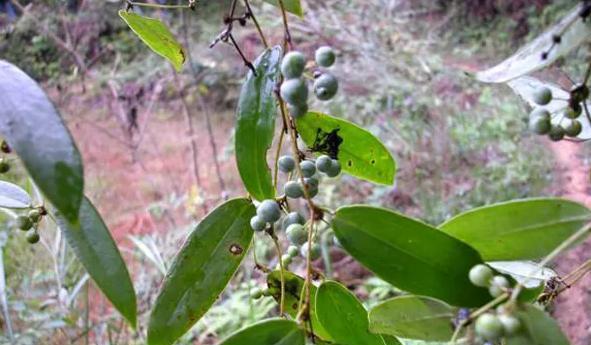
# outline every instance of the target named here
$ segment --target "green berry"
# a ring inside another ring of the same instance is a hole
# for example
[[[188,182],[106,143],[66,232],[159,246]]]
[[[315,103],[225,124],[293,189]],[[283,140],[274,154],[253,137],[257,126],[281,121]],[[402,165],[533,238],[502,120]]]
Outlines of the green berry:
[[[565,117],[572,119],[578,118],[582,113],[582,108],[580,104],[579,103],[575,103],[570,105],[566,108],[565,109],[563,113]]]
[[[34,244],[40,241],[40,237],[37,231],[35,230],[30,230],[32,231],[28,231],[26,235],[26,239],[30,244]]]
[[[10,170],[10,166],[9,162],[4,159],[5,158],[0,158],[0,173],[6,173]]]
[[[318,185],[310,184],[305,185],[307,186],[308,197],[313,198],[318,194],[319,190]]]
[[[321,172],[326,173],[330,170],[332,164],[332,160],[329,156],[325,155],[322,155],[316,159],[316,166],[317,170]]]
[[[321,254],[321,250],[320,246],[316,243],[312,243],[311,247],[310,245],[309,247],[309,242],[305,242],[301,247],[300,249],[300,253],[302,257],[307,258],[308,254],[308,251],[310,251],[310,256],[311,260],[315,260],[319,258]]]
[[[545,134],[549,133],[551,126],[551,120],[550,122],[551,117],[550,113],[545,109],[541,108],[536,108],[530,113],[529,120],[529,126],[530,130],[537,134]]]
[[[286,54],[283,58],[281,65],[281,73],[286,79],[290,79],[297,78],[301,77],[305,68],[306,60],[303,54],[297,51],[293,51]]]
[[[329,67],[333,65],[336,59],[335,54],[331,47],[327,46],[323,46],[319,48],[318,48],[315,53],[315,60],[317,65],[323,67]]]
[[[7,154],[11,153],[12,151],[11,147],[8,144],[5,140],[2,140],[0,144],[0,151]]]
[[[275,200],[270,199],[262,201],[257,210],[257,215],[261,221],[268,223],[273,223],[278,220],[281,216],[281,212],[280,208],[278,204]]]
[[[251,298],[256,299],[258,299],[262,297],[263,295],[263,289],[257,288],[255,289],[253,289],[250,294]]]
[[[581,133],[582,129],[582,125],[580,121],[571,119],[564,119],[561,124],[561,128],[562,126],[566,135],[570,137],[575,137],[579,135]]]
[[[545,87],[541,87],[536,90],[533,95],[533,99],[536,104],[541,105],[547,105],[552,99],[552,92],[549,88]]]
[[[505,290],[509,288],[510,284],[508,280],[503,276],[494,276],[490,282],[489,291],[492,297],[498,297],[505,292]]]
[[[317,178],[315,177],[307,177],[303,179],[306,186],[311,187],[317,187],[319,186],[319,182]]]
[[[469,278],[472,283],[476,286],[483,287],[488,287],[493,276],[493,271],[487,266],[482,264],[478,264],[473,267],[469,272]]]
[[[288,181],[284,186],[284,192],[287,197],[297,199],[297,198],[301,198],[304,194],[304,192],[301,183],[300,183],[296,181]]]
[[[497,316],[489,313],[482,315],[478,317],[475,323],[475,330],[476,334],[485,339],[490,341],[494,341],[500,338],[503,334],[503,325]]]
[[[33,224],[33,223],[29,217],[27,216],[21,215],[16,218],[16,224],[17,228],[21,230],[26,231],[32,228]]]
[[[307,104],[297,105],[288,103],[287,106],[288,111],[291,117],[295,119],[299,118],[303,116],[308,112],[308,108]]]
[[[589,93],[589,88],[584,84],[579,84],[573,86],[570,91],[570,96],[571,100],[577,103],[585,101],[589,96],[590,92]]]
[[[33,223],[35,223],[39,222],[41,218],[41,214],[40,214],[39,210],[35,209],[29,211],[28,216]]]
[[[334,159],[333,158],[330,170],[326,173],[328,177],[334,178],[334,177],[338,176],[341,172],[341,166],[338,160]]]
[[[286,254],[292,257],[294,257],[298,255],[299,251],[297,246],[291,245],[287,248]]]
[[[316,167],[314,162],[309,160],[305,160],[300,163],[300,168],[302,172],[303,177],[312,177],[316,172]]]
[[[512,315],[506,314],[502,314],[498,316],[498,317],[503,326],[504,332],[506,335],[511,336],[517,334],[521,328],[521,324],[520,320],[516,317]]]
[[[290,104],[298,106],[303,106],[307,103],[308,95],[308,89],[306,84],[304,80],[300,78],[296,79],[291,79],[285,80],[282,84],[280,88],[280,94],[283,100]]]
[[[297,212],[291,212],[286,216],[284,218],[282,223],[282,227],[285,231],[291,224],[299,224],[304,225],[305,221],[304,217],[302,216]]]
[[[314,90],[316,97],[320,100],[329,100],[335,96],[338,90],[338,82],[336,78],[332,74],[328,73],[324,73],[315,80],[314,85]]]
[[[553,141],[559,141],[563,139],[565,134],[564,131],[564,130],[561,126],[552,124],[550,130],[548,134],[550,139]]]
[[[278,166],[279,170],[285,173],[288,173],[293,171],[295,167],[296,162],[295,161],[291,156],[286,155],[281,157],[280,157],[278,161]]]
[[[302,225],[298,224],[293,224],[289,226],[288,227],[286,231],[286,235],[289,241],[294,245],[299,246],[306,242],[307,238],[307,233]]]
[[[251,218],[250,223],[251,228],[255,231],[263,231],[266,227],[266,222],[261,219],[260,218],[260,217],[255,215]]]
[[[292,257],[290,255],[286,254],[284,254],[283,256],[282,254],[281,260],[284,267],[288,266],[290,265],[292,261]]]

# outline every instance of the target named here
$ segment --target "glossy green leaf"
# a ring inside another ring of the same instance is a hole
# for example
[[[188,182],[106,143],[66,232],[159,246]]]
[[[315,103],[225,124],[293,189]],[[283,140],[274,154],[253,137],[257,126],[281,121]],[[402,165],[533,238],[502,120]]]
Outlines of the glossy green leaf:
[[[335,342],[344,345],[384,345],[385,341],[380,335],[374,334],[369,332],[369,322],[367,312],[363,306],[353,294],[348,289],[336,282],[330,281],[326,281],[320,285],[317,291],[316,298],[316,314],[320,322]]]
[[[580,17],[579,13],[583,4],[581,3],[574,8],[569,14],[534,40],[523,47],[510,57],[499,64],[484,71],[476,73],[476,78],[484,82],[496,83],[505,82],[530,73],[548,66],[577,47],[589,41],[591,36],[591,26]],[[562,38],[560,44],[553,45],[553,36],[558,35]],[[542,53],[547,53],[547,59],[542,57]]]
[[[75,221],[69,221],[60,214],[55,214],[60,229],[64,234],[70,246],[95,283],[113,305],[130,323],[134,328],[136,323],[136,298],[133,285],[127,268],[116,245],[100,215],[88,199],[84,198],[80,207],[79,218]]]
[[[0,132],[12,149],[17,153],[31,177],[48,200],[67,218],[72,221],[77,217],[83,195],[83,169],[80,155],[70,134],[63,122],[58,112],[45,93],[34,80],[12,64],[0,60]]]
[[[249,199],[233,199],[222,204],[204,218],[190,235],[175,258],[165,279],[151,313],[148,329],[148,345],[170,345],[192,327],[212,305],[237,270],[249,247],[253,234],[249,224],[250,218],[255,215],[255,209]]]
[[[0,181],[0,207],[16,209],[23,209],[31,207],[32,200],[27,192],[17,185],[4,181]]]
[[[418,339],[428,341],[448,341],[452,337],[454,329],[452,322],[457,313],[457,309],[441,301],[428,297],[408,295],[393,298],[379,304],[370,310],[369,316],[370,322],[370,332],[387,334],[399,337],[411,339]]]
[[[511,337],[507,339],[507,345],[569,345],[570,343],[554,319],[538,308],[532,305],[526,304],[523,310],[518,312],[518,317],[520,318],[522,325],[522,332],[517,336]]]
[[[300,0],[282,0],[283,2],[284,7],[286,11],[301,17],[304,15]],[[274,5],[278,7],[280,6],[278,0],[263,0],[266,2],[270,4]]]
[[[180,71],[186,59],[184,48],[177,40],[164,23],[157,19],[146,17],[131,12],[120,10],[119,15],[127,24],[132,30],[152,51],[165,58],[174,66],[177,71]]]
[[[486,289],[477,287],[469,282],[468,273],[473,266],[482,262],[478,252],[466,244],[424,223],[389,210],[367,206],[349,206],[338,209],[331,224],[339,241],[352,256],[382,279],[399,288],[415,294],[433,297],[457,306],[474,307],[482,305],[491,299]]]
[[[312,151],[337,156],[343,170],[353,176],[381,184],[390,185],[394,183],[396,164],[393,158],[383,143],[368,131],[350,122],[321,113],[309,112],[304,116],[297,119],[297,128],[300,135],[306,144]],[[327,148],[337,146],[337,150]]]
[[[304,286],[304,279],[288,271],[284,271],[285,287],[284,307],[286,312],[291,316],[295,318],[298,313],[299,302],[302,295],[302,290]],[[315,285],[311,285],[310,289],[311,301],[311,310],[312,330],[316,336],[324,340],[329,341],[333,340],[322,326],[315,315],[315,297],[317,289]],[[281,286],[280,271],[276,270],[267,275],[267,279],[268,287],[278,292],[273,295],[274,299],[280,304],[280,292]]]
[[[275,127],[275,119],[277,112],[277,105],[274,92],[279,76],[279,66],[282,56],[282,50],[279,46],[264,52],[254,63],[256,76],[250,70],[242,87],[238,105],[235,138],[235,149],[238,169],[245,188],[254,199],[261,200],[274,198],[275,190],[273,186],[272,175],[267,163],[267,152],[272,143]]]
[[[514,260],[526,260],[540,258],[548,254],[588,222],[591,218],[591,211],[583,205],[567,200],[552,198],[542,198],[511,201],[473,209],[457,216],[449,220],[440,226],[442,231],[463,241],[478,250],[484,260],[491,261]]]
[[[294,321],[283,319],[271,319],[262,321],[238,331],[219,343],[219,345],[301,345],[305,345],[305,334]]]

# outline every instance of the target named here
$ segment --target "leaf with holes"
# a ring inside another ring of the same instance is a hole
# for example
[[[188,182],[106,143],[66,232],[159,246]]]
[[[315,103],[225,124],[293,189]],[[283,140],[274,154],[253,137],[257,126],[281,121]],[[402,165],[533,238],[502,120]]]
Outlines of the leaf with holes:
[[[152,51],[165,58],[172,64],[177,71],[180,71],[186,59],[186,57],[184,49],[164,23],[157,19],[146,17],[131,12],[120,10],[119,15],[132,30]]]
[[[398,337],[412,339],[418,339],[428,341],[447,341],[452,337],[454,330],[452,322],[457,313],[457,308],[452,307],[441,301],[428,297],[409,295],[405,295],[390,299],[377,305],[370,310],[369,316],[370,324],[370,332],[386,334]]]
[[[530,43],[520,49],[513,55],[497,65],[484,71],[479,72],[475,75],[477,79],[484,82],[497,83],[506,82],[510,80],[533,72],[548,66],[555,62],[559,58],[565,55],[574,49],[589,41],[591,36],[591,25],[583,20],[579,14],[584,3],[580,3],[563,18],[557,23]],[[559,36],[561,40],[559,44],[553,44],[553,36]],[[547,54],[546,58],[543,58],[543,54]]]
[[[570,343],[554,319],[546,313],[535,306],[527,304],[523,306],[523,309],[517,312],[517,315],[521,321],[522,326],[522,330],[518,335],[507,338],[507,345],[569,345]]]
[[[474,247],[482,256],[484,260],[491,261],[538,259],[548,254],[583,226],[591,220],[591,210],[576,202],[554,198],[541,198],[519,200],[500,203],[473,209],[458,215],[447,221],[439,227],[442,231]]]
[[[118,249],[100,215],[88,199],[84,198],[81,205],[79,215],[75,221],[70,221],[57,212],[56,220],[68,243],[80,261],[99,288],[111,302],[116,309],[135,327],[136,321],[136,297],[129,273]]]
[[[353,176],[381,184],[390,185],[394,183],[396,164],[393,158],[383,143],[368,131],[350,122],[324,114],[315,112],[309,112],[304,116],[297,119],[297,128],[301,137],[311,150],[315,152],[327,154],[334,158],[338,158],[343,170]]]
[[[36,82],[15,66],[5,61],[0,61],[0,133],[5,139],[11,148],[17,153],[31,177],[47,199],[67,218],[72,221],[77,218],[83,195],[83,169],[80,154],[68,130],[64,124],[60,115],[45,93]]]
[[[249,199],[233,199],[222,204],[204,218],[190,235],[175,258],[168,272],[151,313],[148,329],[148,345],[171,345],[197,322],[216,300],[234,274],[248,250],[253,234],[249,223],[256,210]]]
[[[480,306],[491,299],[487,289],[476,287],[468,279],[469,270],[475,265],[482,263],[480,256],[474,248],[424,223],[386,209],[361,205],[342,207],[338,209],[332,221],[332,226],[340,243],[353,257],[384,280],[399,288],[415,294],[433,297],[457,306],[472,307]]]
[[[304,14],[301,4],[301,0],[282,0],[285,10],[302,18]],[[279,0],[263,0],[266,2],[275,6],[280,7]]]
[[[272,175],[267,163],[267,152],[272,143],[275,127],[275,120],[277,108],[274,92],[279,76],[279,66],[282,56],[282,50],[279,46],[264,52],[254,63],[256,75],[249,71],[241,91],[238,105],[235,138],[235,150],[238,169],[245,188],[251,196],[258,200],[270,199],[275,197],[275,189],[273,185]]]
[[[301,345],[305,345],[305,334],[294,321],[282,319],[270,319],[262,321],[238,331],[219,343],[218,345]]]
[[[17,185],[4,181],[0,181],[0,207],[15,209],[23,209],[30,208],[32,203],[30,196],[27,192]]]

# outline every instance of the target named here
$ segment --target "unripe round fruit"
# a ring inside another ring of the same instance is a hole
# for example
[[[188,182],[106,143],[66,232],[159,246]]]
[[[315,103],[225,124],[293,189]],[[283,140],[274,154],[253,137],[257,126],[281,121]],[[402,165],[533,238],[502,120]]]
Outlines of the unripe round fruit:
[[[489,341],[494,341],[500,338],[503,334],[503,325],[497,316],[488,313],[482,315],[478,317],[475,323],[475,330],[476,334]]]
[[[570,105],[564,110],[564,116],[568,118],[573,119],[578,118],[582,113],[582,108],[580,104],[579,103],[575,103]]]
[[[1,144],[0,142],[0,151],[2,151],[4,153],[8,154],[12,152],[12,150],[8,144],[5,140],[2,140]]]
[[[318,186],[316,185],[311,184],[307,185],[308,189],[307,188],[308,193],[308,197],[313,198],[318,194],[319,190]]]
[[[4,159],[5,158],[0,158],[0,173],[6,173],[10,170],[10,166],[9,162]]]
[[[33,223],[36,223],[40,221],[41,217],[41,215],[39,211],[35,209],[28,211],[28,216]]]
[[[296,162],[295,161],[291,156],[285,155],[281,157],[280,157],[278,161],[278,166],[279,170],[285,173],[288,173],[294,170]]]
[[[287,248],[286,254],[292,257],[294,257],[298,255],[299,251],[297,246],[291,245]]]
[[[309,249],[309,244],[310,243],[306,242],[301,246],[300,251],[300,253],[302,257],[307,258],[308,254],[308,249],[310,252],[310,257],[312,261],[313,261],[319,258],[321,254],[321,250],[320,246],[316,243],[312,243],[311,247]]]
[[[521,323],[519,319],[516,317],[512,315],[508,314],[502,314],[498,316],[498,317],[503,326],[504,332],[505,334],[509,336],[514,335],[518,333],[521,327]]]
[[[285,254],[281,256],[282,265],[285,267],[290,265],[292,261],[292,257],[290,256],[291,255]]]
[[[282,227],[285,231],[291,224],[299,224],[304,225],[305,221],[304,217],[302,216],[297,212],[291,212],[286,216],[284,218],[282,223]]]
[[[578,136],[581,132],[582,130],[582,126],[581,122],[577,120],[566,119],[565,118],[561,124],[562,128],[563,127],[565,134],[566,135],[570,137],[574,137]]]
[[[469,272],[469,278],[472,283],[476,286],[481,287],[488,287],[493,276],[493,271],[487,266],[482,264],[478,264],[473,267]]]
[[[546,134],[550,132],[551,126],[551,120],[550,122],[551,117],[550,113],[545,109],[541,108],[536,108],[530,113],[529,122],[529,126],[530,130],[537,134]]]
[[[536,90],[533,95],[533,99],[536,104],[541,105],[547,105],[552,99],[552,93],[550,89],[546,87],[541,87]]]
[[[21,215],[16,218],[16,224],[17,228],[21,230],[26,231],[32,228],[33,224],[33,223],[29,217],[27,216]]]
[[[328,175],[326,176],[333,178],[337,176],[341,173],[341,166],[338,160],[334,159],[332,159],[332,161],[330,169],[326,174]]]
[[[335,96],[338,90],[338,82],[336,78],[332,74],[328,73],[324,73],[316,79],[314,83],[314,90],[316,97],[320,100],[329,100]]]
[[[550,129],[549,134],[548,133],[550,139],[553,141],[559,141],[563,139],[565,134],[564,131],[564,130],[561,126],[552,124]]]
[[[329,67],[333,65],[336,59],[335,54],[331,47],[327,46],[322,46],[317,49],[315,53],[315,60],[317,65],[323,67]]]
[[[498,297],[505,292],[505,290],[509,288],[510,284],[508,280],[503,276],[494,276],[490,282],[489,293],[490,293],[492,297]]]
[[[301,198],[304,194],[303,188],[302,187],[300,183],[296,181],[288,181],[284,186],[284,192],[287,197],[297,199],[297,198]]]
[[[26,235],[26,239],[30,244],[34,244],[40,241],[40,237],[37,231],[35,230],[30,230]]]
[[[299,118],[303,116],[308,112],[308,108],[307,104],[297,105],[288,103],[287,106],[288,111],[291,117],[295,119]]]
[[[263,231],[266,227],[266,222],[265,222],[259,218],[261,217],[255,215],[251,218],[250,223],[251,228],[255,231]]]
[[[306,186],[313,187],[317,187],[319,186],[319,182],[317,178],[315,177],[307,177],[305,178],[304,179],[304,184],[305,182]]]
[[[307,233],[302,225],[298,224],[293,224],[288,227],[286,231],[286,235],[289,241],[294,245],[299,246],[306,242],[307,238]]]
[[[570,91],[570,96],[572,100],[578,103],[579,102],[585,101],[589,96],[590,92],[589,93],[589,88],[584,84],[579,84],[573,86]]]
[[[318,171],[325,173],[329,171],[331,167],[332,163],[332,159],[328,156],[326,155],[322,155],[316,159],[316,167]]]
[[[258,299],[262,297],[263,295],[263,290],[259,288],[257,288],[252,290],[250,296],[254,299]]]
[[[298,106],[302,106],[307,103],[308,95],[308,89],[306,84],[303,79],[299,78],[297,79],[291,79],[285,80],[282,84],[280,88],[280,94],[283,100],[290,104]]]
[[[302,172],[303,177],[312,177],[316,172],[316,167],[314,162],[309,160],[305,160],[300,163],[300,168]]]
[[[281,73],[286,79],[290,79],[297,78],[301,77],[305,68],[306,61],[304,55],[297,51],[293,51],[286,54],[283,58],[281,65]]]
[[[271,199],[267,199],[260,203],[257,209],[257,215],[261,221],[268,223],[273,223],[278,220],[281,216],[281,211],[279,206],[276,201]]]

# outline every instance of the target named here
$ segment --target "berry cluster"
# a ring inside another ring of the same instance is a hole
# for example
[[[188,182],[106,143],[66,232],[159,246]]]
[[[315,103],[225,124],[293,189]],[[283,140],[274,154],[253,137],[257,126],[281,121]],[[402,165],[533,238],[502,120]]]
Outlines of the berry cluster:
[[[322,155],[315,160],[304,160],[300,162],[299,166],[303,180],[303,185],[300,178],[288,181],[284,186],[284,192],[287,197],[295,199],[307,196],[311,198],[315,197],[318,193],[319,181],[319,176],[317,172],[323,173],[327,176],[331,178],[338,176],[342,170],[340,164],[337,159],[333,159],[326,155]],[[296,162],[294,158],[286,155],[281,157],[278,161],[278,166],[279,170],[292,176],[296,166]]]
[[[26,232],[26,238],[29,243],[33,244],[37,243],[40,239],[37,229],[38,225],[42,218],[46,213],[43,207],[39,208],[32,209],[25,215],[21,215],[17,216],[15,220],[15,224],[18,229]]]

